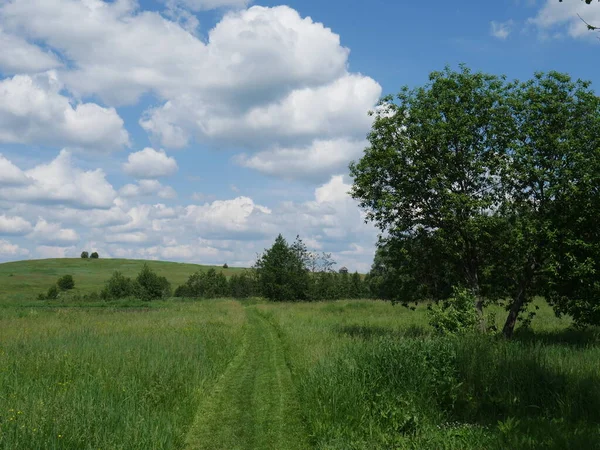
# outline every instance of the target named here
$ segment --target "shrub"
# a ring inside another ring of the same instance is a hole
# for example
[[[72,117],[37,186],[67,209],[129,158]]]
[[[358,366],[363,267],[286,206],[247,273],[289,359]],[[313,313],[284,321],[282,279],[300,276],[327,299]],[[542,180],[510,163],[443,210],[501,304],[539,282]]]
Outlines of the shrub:
[[[217,273],[215,269],[212,268],[205,272],[199,271],[191,275],[184,285],[179,286],[175,292],[175,297],[204,298],[215,298],[228,296],[230,292],[230,286],[227,281],[227,279],[223,273]]]
[[[226,262],[223,266],[223,269],[228,269],[228,266]]]
[[[105,300],[114,299],[118,299],[136,296],[137,285],[131,278],[123,276],[120,271],[115,271],[102,290],[100,294],[100,297]]]
[[[90,258],[94,259],[98,259],[99,257],[98,253],[97,252],[93,252],[90,256]]]
[[[89,257],[89,253],[87,251],[83,251],[81,254],[81,258],[84,259],[88,259]]]
[[[137,297],[145,301],[154,300],[170,296],[171,294],[171,285],[165,277],[158,276],[155,272],[151,270],[148,264],[144,264],[136,279],[139,289]]]
[[[229,278],[229,293],[232,297],[237,298],[248,298],[256,295],[256,289],[254,280],[250,274],[243,272],[239,275],[235,274]]]
[[[48,289],[46,296],[46,299],[50,300],[54,300],[58,298],[59,292],[59,290],[57,286],[55,284]]]
[[[477,312],[475,308],[475,300],[474,296],[469,290],[454,288],[454,295],[449,299],[437,303],[429,308],[429,324],[441,334],[448,335],[462,334],[475,331],[479,323]]]
[[[57,280],[57,287],[64,291],[67,290],[73,289],[75,285],[72,275],[65,275]]]

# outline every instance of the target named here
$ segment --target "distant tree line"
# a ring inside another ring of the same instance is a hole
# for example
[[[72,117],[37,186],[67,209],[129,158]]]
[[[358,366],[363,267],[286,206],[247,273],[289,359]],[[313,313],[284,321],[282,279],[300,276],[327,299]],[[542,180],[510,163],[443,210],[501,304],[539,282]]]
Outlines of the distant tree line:
[[[155,273],[146,262],[135,278],[127,277],[119,271],[115,271],[99,293],[87,294],[82,300],[107,300],[136,299],[146,301],[165,299],[172,297],[198,299],[229,298],[244,299],[254,297],[261,297],[275,301],[312,301],[366,298],[371,296],[368,284],[358,272],[349,275],[348,268],[343,267],[337,272],[332,268],[336,264],[329,253],[310,252],[299,237],[290,245],[280,234],[272,246],[259,256],[253,267],[227,276],[223,272],[212,268],[195,272],[187,280],[173,291],[167,278]],[[68,275],[59,280],[58,284],[52,287],[47,295],[41,295],[40,299],[58,299],[59,290],[73,289],[74,283],[72,276]],[[228,269],[228,265],[224,264],[222,269]]]

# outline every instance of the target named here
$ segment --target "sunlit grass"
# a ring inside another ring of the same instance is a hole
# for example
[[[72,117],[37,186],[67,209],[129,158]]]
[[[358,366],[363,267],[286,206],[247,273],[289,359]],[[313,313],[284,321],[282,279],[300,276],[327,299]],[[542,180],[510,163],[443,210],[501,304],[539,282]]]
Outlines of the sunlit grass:
[[[0,448],[10,449],[63,448],[139,449],[172,449],[181,447],[190,422],[194,416],[200,399],[209,392],[212,384],[236,353],[241,339],[245,314],[240,304],[232,301],[215,301],[192,304],[175,304],[167,308],[128,310],[107,310],[60,309],[51,311],[35,309],[22,310],[7,308],[0,309]]]

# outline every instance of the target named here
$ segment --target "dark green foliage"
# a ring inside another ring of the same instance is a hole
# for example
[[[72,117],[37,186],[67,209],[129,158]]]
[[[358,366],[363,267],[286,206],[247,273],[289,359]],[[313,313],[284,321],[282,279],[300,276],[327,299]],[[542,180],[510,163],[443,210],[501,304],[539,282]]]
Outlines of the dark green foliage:
[[[478,318],[474,299],[472,293],[467,290],[455,288],[455,291],[452,297],[429,306],[429,323],[440,335],[454,335],[470,333],[477,330]]]
[[[100,297],[105,300],[114,299],[132,298],[137,296],[139,289],[137,282],[123,275],[119,271],[115,271],[112,276],[107,282],[105,286],[100,293]]]
[[[354,182],[352,194],[367,211],[367,216],[388,236],[380,244],[381,251],[369,278],[370,289],[376,296],[402,302],[417,300],[447,298],[450,286],[464,286],[473,292],[477,309],[482,321],[484,301],[510,298],[504,334],[510,337],[519,316],[535,294],[544,293],[559,313],[569,313],[580,324],[597,323],[600,319],[600,237],[596,223],[600,213],[600,101],[587,82],[573,80],[567,75],[554,72],[538,74],[528,82],[506,83],[503,78],[481,73],[473,73],[463,66],[459,71],[446,70],[430,74],[430,84],[413,90],[403,89],[397,97],[387,97],[382,100],[369,137],[370,145],[361,160],[350,167]]]
[[[54,285],[49,288],[45,297],[45,299],[50,300],[54,300],[58,298],[59,294],[59,290],[57,286],[55,285]]]
[[[227,263],[226,263],[222,266],[224,270],[225,269],[229,269],[227,268],[229,267]]]
[[[234,298],[247,298],[259,295],[256,290],[256,283],[252,276],[244,272],[238,275],[236,274],[232,275],[229,280],[229,295]]]
[[[81,254],[81,258],[84,259],[88,259],[89,257],[89,253],[87,251],[83,251]]]
[[[155,300],[168,297],[171,295],[171,288],[170,284],[166,278],[158,275],[145,263],[136,279],[137,285],[139,286],[138,291],[136,296],[142,300],[146,301]]]
[[[98,253],[97,252],[93,252],[90,256],[90,258],[94,259],[98,259],[99,257]]]
[[[218,272],[212,268],[207,271],[199,271],[191,275],[184,285],[179,286],[175,291],[175,297],[200,298],[216,298],[229,296],[230,291],[226,277],[222,272]]]
[[[64,291],[69,290],[74,288],[75,284],[72,275],[65,275],[58,279],[57,284],[58,288],[59,288]]]
[[[597,448],[600,416],[600,392],[597,373],[592,370],[568,370],[555,363],[555,359],[568,360],[569,349],[554,348],[495,339],[490,336],[424,339],[379,337],[350,345],[334,358],[326,358],[300,378],[299,391],[309,415],[308,420],[323,444],[335,441],[336,437],[359,443],[356,448],[497,449],[564,449]],[[335,402],[336,408],[323,407]]]
[[[304,245],[298,236],[293,246],[289,246],[283,237],[279,235],[272,247],[264,252],[255,263],[255,267],[259,288],[263,296],[273,301],[290,301],[307,300],[309,296],[310,280],[308,272],[305,267],[303,258],[305,251]]]

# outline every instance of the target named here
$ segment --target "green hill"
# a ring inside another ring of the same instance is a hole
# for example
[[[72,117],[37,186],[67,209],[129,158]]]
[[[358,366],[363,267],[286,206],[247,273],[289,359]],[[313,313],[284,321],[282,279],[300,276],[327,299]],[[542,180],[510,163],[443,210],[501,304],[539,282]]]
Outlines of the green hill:
[[[25,301],[34,300],[39,293],[45,292],[61,276],[69,274],[74,277],[76,291],[82,294],[100,290],[115,270],[119,270],[126,276],[135,277],[144,263],[148,263],[151,268],[160,275],[166,277],[174,288],[185,282],[190,275],[199,270],[207,270],[211,268],[222,271],[228,276],[247,269],[235,268],[223,269],[219,266],[206,266],[193,264],[158,261],[119,259],[98,259],[64,258],[60,259],[28,260],[0,264],[0,302]]]

